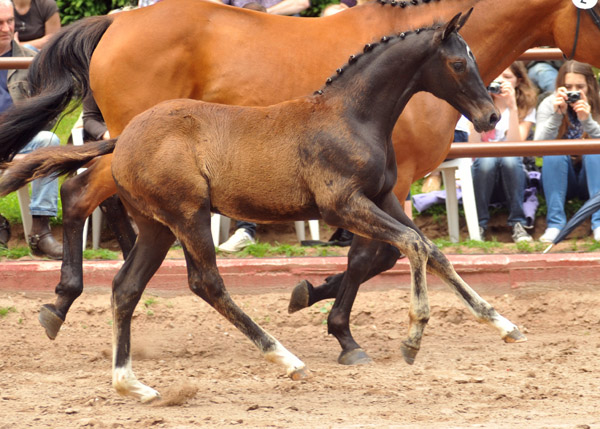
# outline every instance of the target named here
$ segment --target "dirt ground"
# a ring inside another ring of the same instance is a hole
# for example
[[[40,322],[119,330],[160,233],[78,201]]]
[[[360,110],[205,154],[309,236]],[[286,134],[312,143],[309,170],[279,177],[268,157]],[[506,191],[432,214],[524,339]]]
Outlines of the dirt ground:
[[[283,369],[264,360],[250,342],[200,299],[188,294],[143,296],[133,321],[133,368],[140,380],[163,393],[163,400],[153,404],[141,404],[132,399],[120,397],[111,387],[111,321],[108,290],[87,290],[75,304],[56,341],[49,341],[36,321],[40,304],[53,300],[53,296],[0,292],[0,308],[10,309],[0,320],[0,428],[94,428],[299,427],[386,427],[581,428],[600,427],[600,292],[585,289],[561,291],[525,288],[504,296],[483,296],[501,312],[519,326],[528,337],[528,343],[505,344],[492,328],[476,323],[453,294],[442,289],[430,291],[431,319],[414,366],[406,365],[398,351],[407,329],[408,294],[406,290],[366,291],[359,294],[351,319],[354,336],[373,359],[373,364],[348,368],[335,363],[340,349],[334,338],[327,335],[324,322],[329,305],[321,304],[291,315],[287,314],[288,291],[285,285],[279,293],[236,295],[232,297],[251,316],[305,362],[314,375],[310,380],[295,382],[285,377]]]

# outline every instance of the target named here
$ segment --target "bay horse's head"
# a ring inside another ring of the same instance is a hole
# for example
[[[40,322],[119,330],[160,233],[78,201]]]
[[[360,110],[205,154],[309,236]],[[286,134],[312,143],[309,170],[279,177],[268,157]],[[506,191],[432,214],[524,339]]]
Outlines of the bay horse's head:
[[[464,39],[458,34],[458,30],[466,23],[473,9],[464,15],[458,14],[446,24],[437,29],[434,38],[434,43],[439,45],[437,53],[433,55],[421,69],[423,74],[422,80],[426,87],[426,90],[447,101],[456,109],[472,121],[477,132],[487,131],[494,128],[500,117],[499,113],[481,78],[474,56]]]

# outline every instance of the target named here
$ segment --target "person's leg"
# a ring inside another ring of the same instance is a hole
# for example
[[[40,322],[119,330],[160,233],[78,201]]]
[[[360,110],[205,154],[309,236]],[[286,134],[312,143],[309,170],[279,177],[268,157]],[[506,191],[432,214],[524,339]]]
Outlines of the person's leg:
[[[254,239],[256,235],[256,227],[257,227],[256,223],[249,222],[245,221],[237,221],[236,224],[236,230],[238,230],[241,228],[245,229],[248,234]]]
[[[489,221],[489,205],[498,176],[498,172],[499,158],[476,158],[472,166],[472,174],[477,211],[480,227],[485,230]]]
[[[564,207],[568,192],[569,182],[572,185],[576,182],[575,175],[569,155],[559,155],[557,156],[544,156],[542,170],[542,184],[547,206],[547,217],[546,215],[547,228],[551,228],[562,229],[566,223],[566,216]]]
[[[600,192],[600,155],[583,155],[582,158],[583,159],[582,174],[585,178],[586,186],[588,193],[588,197],[591,197]],[[591,227],[593,231],[600,227],[600,211],[595,211],[591,217]]]
[[[523,204],[526,179],[526,175],[521,157],[504,157],[500,159],[500,182],[509,207],[508,225],[512,226],[518,223],[525,225],[526,221],[523,209]]]
[[[254,223],[243,221],[236,221],[236,229],[233,235],[224,243],[218,246],[219,250],[226,252],[236,252],[242,250],[249,245],[255,243],[256,224]]]
[[[528,71],[528,75],[531,80],[540,88],[541,92],[553,92],[555,89],[555,85],[556,79],[558,72],[553,66],[545,62],[538,62],[531,67]]]
[[[47,256],[54,259],[62,259],[62,245],[55,240],[50,231],[50,218],[57,215],[58,209],[58,178],[43,178],[32,181],[32,191],[30,207],[30,211],[32,215],[32,228],[30,240],[30,246],[33,253],[39,256]],[[52,146],[57,146],[61,143],[58,138],[54,133],[47,131],[41,131],[19,152],[25,154],[37,149]]]

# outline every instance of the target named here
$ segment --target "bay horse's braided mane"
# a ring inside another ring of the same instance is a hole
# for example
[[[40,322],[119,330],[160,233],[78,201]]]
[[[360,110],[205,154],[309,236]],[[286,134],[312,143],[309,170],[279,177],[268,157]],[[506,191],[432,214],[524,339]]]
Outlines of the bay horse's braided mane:
[[[324,88],[340,78],[347,69],[358,62],[358,60],[374,50],[377,46],[400,40],[404,40],[409,35],[413,33],[417,35],[425,31],[435,30],[441,27],[442,23],[437,23],[429,27],[424,27],[412,30],[405,31],[394,35],[384,36],[377,42],[369,43],[365,45],[362,52],[350,56],[348,62],[341,67],[336,69],[336,73],[328,78],[325,83],[325,87],[321,88],[313,93],[315,95],[322,95],[324,92]],[[432,1],[430,0],[422,0],[425,1]]]

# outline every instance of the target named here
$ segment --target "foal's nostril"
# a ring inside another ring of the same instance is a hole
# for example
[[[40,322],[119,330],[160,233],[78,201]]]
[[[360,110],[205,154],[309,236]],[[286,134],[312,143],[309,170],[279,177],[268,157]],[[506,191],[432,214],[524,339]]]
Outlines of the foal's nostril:
[[[493,113],[490,115],[489,122],[491,126],[495,126],[499,120],[500,119],[498,115],[495,113]]]

